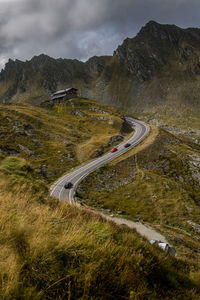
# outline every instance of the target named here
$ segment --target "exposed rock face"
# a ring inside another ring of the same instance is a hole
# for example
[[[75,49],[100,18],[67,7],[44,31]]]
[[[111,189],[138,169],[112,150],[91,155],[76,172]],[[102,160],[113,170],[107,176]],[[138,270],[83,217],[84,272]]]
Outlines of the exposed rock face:
[[[111,145],[109,146],[114,145],[118,142],[124,141],[122,140],[124,139],[123,136],[117,135],[119,136],[115,136],[111,137],[111,138],[108,145]]]
[[[195,231],[200,234],[200,225],[189,220],[186,222],[193,227],[194,231]]]
[[[7,156],[13,156],[19,154],[19,152],[18,152],[14,149],[8,148],[10,147],[0,147],[0,153],[1,153]]]
[[[92,157],[92,158],[96,158],[104,154],[105,150],[109,149],[107,148],[117,144],[118,143],[122,141],[123,141],[124,137],[120,135],[116,135],[118,136],[112,136],[110,139],[110,140],[107,145],[103,146],[98,150],[96,151]]]
[[[99,157],[104,154],[105,147],[101,147],[100,149],[96,151],[92,157],[92,158],[96,158]]]
[[[190,169],[192,173],[193,178],[197,180],[199,183],[200,185],[200,156],[197,154],[192,154],[194,155],[190,155],[189,166],[190,164]]]
[[[140,112],[151,109],[158,105],[162,105],[166,103],[182,104],[183,109],[192,108],[195,106],[195,112],[200,111],[200,85],[199,81],[200,67],[200,29],[192,28],[182,29],[174,25],[162,25],[151,20],[142,28],[135,38],[127,38],[114,52],[113,56],[104,56],[100,57],[94,56],[84,63],[77,60],[61,59],[55,59],[51,58],[46,55],[35,56],[31,60],[26,62],[9,60],[4,69],[0,74],[0,102],[18,101],[22,102],[27,101],[33,104],[39,104],[43,101],[48,100],[51,93],[56,90],[69,86],[73,86],[79,90],[79,94],[84,97],[90,97],[99,101]]]
[[[106,57],[99,57],[95,56],[91,58],[86,62],[88,63],[86,63],[89,70],[90,74],[92,74],[96,76],[102,75],[100,74],[104,71],[106,63]]]
[[[131,74],[136,76],[141,82],[149,79],[156,75],[157,72],[164,66],[170,64],[171,60],[176,59],[182,64],[186,63],[191,58],[196,58],[196,64],[193,65],[193,70],[189,70],[198,74],[200,70],[199,58],[198,56],[200,48],[200,30],[196,29],[182,29],[174,25],[162,25],[150,20],[150,22],[143,27],[135,38],[131,39],[126,39],[121,46],[119,46],[113,55],[119,58],[121,62],[125,63],[126,67]]]
[[[0,84],[8,83],[8,87],[6,92],[2,95],[1,94],[1,99],[7,102],[17,96],[20,100],[22,92],[25,98],[27,96],[24,95],[27,91],[27,95],[30,99],[30,93],[42,96],[46,95],[47,99],[50,94],[57,89],[64,87],[67,85],[71,86],[73,80],[75,88],[77,86],[76,81],[82,80],[83,86],[88,84],[89,75],[87,66],[83,63],[77,60],[59,59],[55,59],[43,54],[38,56],[33,57],[30,61],[23,62],[18,60],[14,61],[13,60],[9,60],[4,69],[0,74]]]
[[[35,154],[31,151],[31,150],[24,146],[20,144],[18,144],[19,149],[25,153],[30,156],[33,155]]]

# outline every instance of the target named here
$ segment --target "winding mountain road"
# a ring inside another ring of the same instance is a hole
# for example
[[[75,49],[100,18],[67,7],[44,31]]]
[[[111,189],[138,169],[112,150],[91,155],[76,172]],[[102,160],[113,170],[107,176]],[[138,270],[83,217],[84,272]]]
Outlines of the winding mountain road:
[[[82,166],[77,168],[73,171],[63,176],[56,182],[51,186],[50,191],[50,195],[55,198],[61,200],[67,200],[71,204],[75,204],[74,196],[76,188],[79,182],[85,177],[89,174],[107,163],[112,160],[128,151],[134,147],[142,141],[148,134],[150,129],[149,126],[142,122],[129,117],[125,120],[133,126],[135,130],[132,136],[127,140],[119,145],[117,151],[113,153],[109,152],[98,158]],[[122,218],[107,215],[98,211],[92,210],[93,213],[100,215],[106,219],[114,222],[119,225],[125,224],[130,228],[135,228],[138,233],[145,237],[149,240],[156,238],[163,241],[164,243],[168,243],[164,236],[158,232],[154,230],[151,226],[144,224],[140,222],[135,222]],[[65,189],[64,186],[67,182],[71,182],[74,186],[70,189]],[[123,146],[127,143],[131,143],[130,147],[126,148]]]
[[[128,117],[125,120],[133,126],[135,130],[133,135],[124,143],[121,143],[117,148],[119,149],[114,153],[109,152],[102,156],[82,166],[67,174],[63,176],[51,187],[50,194],[53,197],[60,200],[68,200],[70,204],[74,203],[74,196],[75,190],[78,184],[82,179],[95,170],[99,168],[107,163],[112,160],[128,151],[138,144],[148,135],[149,131],[149,126],[142,122]],[[71,182],[74,186],[70,189],[65,189],[64,186],[66,182]],[[123,146],[127,143],[131,143],[130,147],[126,148]]]

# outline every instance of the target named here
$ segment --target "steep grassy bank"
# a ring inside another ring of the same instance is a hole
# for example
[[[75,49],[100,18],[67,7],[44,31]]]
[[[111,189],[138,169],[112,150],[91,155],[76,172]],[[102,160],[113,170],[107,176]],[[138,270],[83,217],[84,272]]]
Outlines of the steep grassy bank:
[[[47,198],[42,191],[42,183],[36,182],[31,169],[25,161],[19,158],[8,158],[5,162],[3,158],[0,163],[0,211],[0,298],[5,299],[145,299],[198,299],[198,279],[194,280],[190,278],[191,265],[170,256],[157,247],[153,247],[134,231],[127,228],[121,228],[111,223],[106,222],[99,217],[85,210],[81,211],[64,203]],[[12,170],[12,175],[18,175],[14,182],[8,171]],[[39,187],[40,192],[35,193],[35,186]]]

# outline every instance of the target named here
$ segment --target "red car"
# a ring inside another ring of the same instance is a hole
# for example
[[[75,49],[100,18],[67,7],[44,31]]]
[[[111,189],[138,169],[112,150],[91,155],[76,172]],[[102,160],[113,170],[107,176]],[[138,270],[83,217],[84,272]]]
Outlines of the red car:
[[[110,152],[116,152],[118,149],[115,147],[111,149]]]

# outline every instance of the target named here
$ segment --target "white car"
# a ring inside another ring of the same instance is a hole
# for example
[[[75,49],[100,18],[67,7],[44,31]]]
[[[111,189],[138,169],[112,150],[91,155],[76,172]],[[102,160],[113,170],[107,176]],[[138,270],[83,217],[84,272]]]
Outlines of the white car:
[[[176,253],[176,250],[168,245],[168,244],[163,242],[160,240],[156,238],[151,240],[150,241],[151,244],[156,244],[154,243],[158,244],[158,246],[168,253],[172,254],[173,255],[177,254]]]

